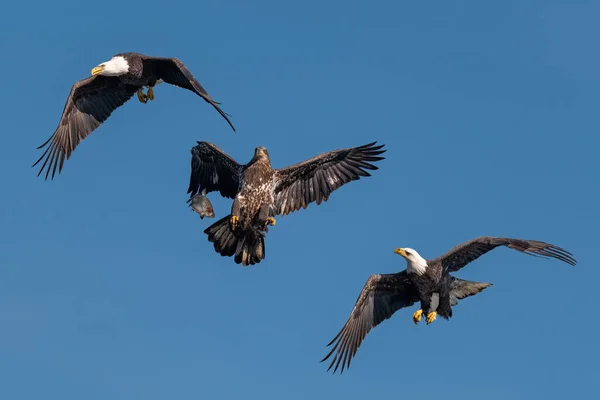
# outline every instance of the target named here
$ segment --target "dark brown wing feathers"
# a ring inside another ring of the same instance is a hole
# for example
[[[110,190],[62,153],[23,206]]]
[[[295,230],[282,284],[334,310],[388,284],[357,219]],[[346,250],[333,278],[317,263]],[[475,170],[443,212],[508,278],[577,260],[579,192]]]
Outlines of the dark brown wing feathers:
[[[463,243],[455,247],[443,255],[431,261],[431,263],[441,262],[444,268],[444,271],[453,272],[457,271],[484,254],[499,246],[506,246],[510,248],[530,255],[554,258],[574,266],[576,265],[576,261],[571,253],[557,246],[547,243],[539,241],[508,238],[486,237],[479,237]]]
[[[144,56],[144,64],[150,64],[152,69],[156,72],[157,76],[165,82],[191,91],[202,97],[207,102],[212,105],[227,122],[235,133],[235,128],[230,120],[228,115],[219,107],[219,103],[212,99],[211,97],[193,75],[179,59],[175,58],[166,58],[152,57]]]
[[[370,163],[385,159],[379,156],[387,150],[382,150],[384,145],[375,146],[376,141],[362,146],[327,152],[308,160],[276,171],[274,192],[275,198],[275,208],[277,213],[283,215],[306,207],[312,202],[320,203],[327,200],[332,192],[348,182],[371,175],[365,170],[378,170],[376,166]]]
[[[373,275],[368,279],[359,296],[348,320],[344,326],[331,342],[327,346],[335,344],[331,350],[321,361],[321,363],[333,355],[333,358],[328,368],[329,371],[334,366],[334,374],[341,365],[341,373],[350,366],[351,361],[367,334],[376,326],[393,315],[399,309],[410,306],[419,300],[417,288],[409,281],[406,271],[395,274],[379,274]]]
[[[239,164],[232,158],[212,143],[204,142],[196,142],[199,144],[191,149],[191,169],[190,184],[188,190],[190,194],[190,198],[206,189],[206,193],[214,191],[219,191],[223,197],[234,198],[238,192],[241,173],[243,166]]]
[[[52,169],[52,178],[54,178],[57,168],[59,173],[61,172],[65,159],[69,159],[72,153],[78,145],[84,139],[109,117],[113,111],[130,99],[137,90],[135,86],[123,84],[118,79],[97,75],[79,81],[74,84],[69,95],[57,128],[48,140],[37,149],[39,149],[49,145],[41,156],[33,165],[37,165],[41,160],[46,158],[38,174],[38,177],[47,166],[46,180]]]

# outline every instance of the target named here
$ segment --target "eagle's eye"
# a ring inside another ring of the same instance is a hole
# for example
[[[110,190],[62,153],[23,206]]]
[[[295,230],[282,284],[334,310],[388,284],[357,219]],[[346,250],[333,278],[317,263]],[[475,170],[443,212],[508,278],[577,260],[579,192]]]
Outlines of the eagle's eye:
[[[411,254],[410,252],[405,250],[405,254],[408,256],[412,255]]]

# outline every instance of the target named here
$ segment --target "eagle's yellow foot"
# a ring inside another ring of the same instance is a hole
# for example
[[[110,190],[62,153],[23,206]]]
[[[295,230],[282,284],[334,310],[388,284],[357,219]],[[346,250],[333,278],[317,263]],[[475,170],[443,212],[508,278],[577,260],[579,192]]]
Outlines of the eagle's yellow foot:
[[[427,324],[429,324],[433,322],[436,318],[437,314],[435,311],[430,313],[427,316]]]
[[[266,221],[266,225],[268,225],[275,226],[276,225],[276,221],[273,217],[269,217]]]
[[[413,315],[413,320],[415,324],[418,324],[420,321],[422,317],[423,311],[422,309],[418,309]]]
[[[151,87],[149,87],[147,93],[147,95],[148,99],[153,100],[154,100],[154,95],[153,88]]]
[[[140,88],[137,92],[137,94],[139,101],[143,103],[147,103],[148,99],[148,97],[143,92]]]
[[[239,220],[239,217],[234,215],[234,216],[231,217],[230,221],[231,225],[235,227],[237,224]]]

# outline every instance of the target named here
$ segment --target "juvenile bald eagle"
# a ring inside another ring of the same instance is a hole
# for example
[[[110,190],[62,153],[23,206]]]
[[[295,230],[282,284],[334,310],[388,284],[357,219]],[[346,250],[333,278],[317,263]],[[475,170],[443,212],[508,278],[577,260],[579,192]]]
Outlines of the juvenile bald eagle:
[[[121,53],[92,69],[92,76],[79,81],[74,84],[68,97],[58,127],[48,140],[37,149],[50,145],[34,165],[46,158],[38,174],[38,177],[47,165],[46,180],[51,170],[53,180],[57,169],[61,172],[65,159],[69,159],[79,142],[83,140],[110,116],[112,112],[125,103],[136,93],[140,102],[145,103],[154,99],[153,87],[162,81],[192,91],[214,107],[235,131],[234,127],[228,117],[194,77],[181,61],[175,58],[166,58],[152,57],[137,53]],[[147,86],[147,94],[143,93],[142,89]]]
[[[576,262],[571,253],[557,246],[539,241],[491,237],[478,237],[455,247],[442,256],[432,260],[425,260],[412,248],[399,248],[394,251],[407,260],[407,268],[400,273],[390,274],[375,274],[368,279],[357,300],[348,321],[337,335],[327,346],[335,345],[321,362],[334,355],[328,370],[335,364],[334,374],[341,364],[341,372],[348,368],[360,345],[370,330],[390,317],[398,310],[420,302],[420,309],[413,314],[413,322],[419,323],[424,312],[427,312],[427,324],[433,322],[438,314],[448,320],[452,315],[452,308],[461,299],[477,294],[493,284],[463,280],[452,276],[449,272],[455,272],[498,246],[505,246],[527,254],[554,258],[574,266]]]
[[[387,150],[381,150],[384,145],[374,146],[376,142],[357,147],[326,152],[306,161],[281,169],[272,169],[267,148],[257,147],[250,162],[245,165],[240,164],[211,143],[197,141],[198,145],[192,148],[190,185],[188,191],[192,197],[203,190],[220,192],[222,196],[234,199],[231,210],[231,214],[218,221],[204,231],[217,252],[223,256],[234,256],[234,262],[246,266],[258,263],[265,257],[264,236],[269,225],[275,225],[274,216],[287,214],[306,207],[313,202],[320,203],[327,200],[332,192],[348,182],[371,175],[365,170],[375,170],[379,168],[370,163],[384,159],[380,155]]]

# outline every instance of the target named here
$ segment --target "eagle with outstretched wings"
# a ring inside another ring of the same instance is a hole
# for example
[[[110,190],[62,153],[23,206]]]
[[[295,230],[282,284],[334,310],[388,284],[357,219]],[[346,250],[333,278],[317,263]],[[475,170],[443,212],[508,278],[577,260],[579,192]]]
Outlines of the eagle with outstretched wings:
[[[240,164],[213,144],[206,142],[199,142],[192,149],[190,185],[188,191],[190,198],[203,191],[209,192],[217,191],[224,197],[233,199],[231,214],[214,223],[204,231],[217,252],[223,256],[234,256],[234,261],[245,266],[259,263],[265,256],[264,238],[269,225],[275,225],[275,215],[283,216],[306,207],[313,202],[320,203],[328,200],[331,193],[348,182],[370,176],[369,170],[379,169],[372,163],[382,160],[383,145],[376,146],[376,142],[357,147],[336,150],[324,153],[303,162],[281,169],[272,169],[268,150],[263,147],[257,147],[251,160],[245,165]]]
[[[491,286],[491,283],[463,280],[449,274],[458,271],[490,251],[503,246],[533,256],[556,259],[575,267],[576,261],[572,253],[558,246],[542,241],[500,237],[482,236],[464,242],[448,251],[443,255],[434,259],[426,260],[413,248],[398,248],[393,251],[407,260],[407,268],[399,273],[391,274],[374,274],[368,279],[356,301],[352,311],[344,326],[328,345],[331,349],[321,362],[331,359],[328,369],[334,368],[334,373],[341,367],[340,373],[349,367],[361,344],[371,330],[394,315],[399,310],[419,303],[420,307],[413,315],[414,324],[418,324],[423,316],[427,315],[427,324],[431,323],[439,316],[446,319],[452,318],[452,307],[456,306],[459,300],[475,295]]]

